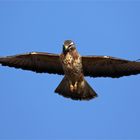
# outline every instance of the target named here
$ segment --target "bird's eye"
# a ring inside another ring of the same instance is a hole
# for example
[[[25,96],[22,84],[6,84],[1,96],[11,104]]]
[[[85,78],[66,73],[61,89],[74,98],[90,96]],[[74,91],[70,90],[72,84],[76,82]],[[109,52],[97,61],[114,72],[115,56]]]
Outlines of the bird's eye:
[[[72,51],[73,49],[73,47],[69,47],[69,51]]]
[[[71,46],[70,44],[68,48],[70,49],[68,50],[70,50],[74,49],[73,48],[72,44]]]

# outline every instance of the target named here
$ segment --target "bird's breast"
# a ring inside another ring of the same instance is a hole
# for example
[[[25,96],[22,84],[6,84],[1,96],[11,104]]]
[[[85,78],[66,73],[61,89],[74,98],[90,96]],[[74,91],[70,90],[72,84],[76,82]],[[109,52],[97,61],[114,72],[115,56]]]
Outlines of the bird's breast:
[[[79,77],[79,76],[82,72],[82,64],[80,54],[78,57],[74,58],[73,55],[72,55],[68,53],[66,56],[61,57],[62,65],[66,76],[73,81],[77,80]]]
[[[67,54],[64,58],[64,60],[63,61],[66,66],[68,66],[72,64],[73,63],[73,59],[71,55],[69,54]]]

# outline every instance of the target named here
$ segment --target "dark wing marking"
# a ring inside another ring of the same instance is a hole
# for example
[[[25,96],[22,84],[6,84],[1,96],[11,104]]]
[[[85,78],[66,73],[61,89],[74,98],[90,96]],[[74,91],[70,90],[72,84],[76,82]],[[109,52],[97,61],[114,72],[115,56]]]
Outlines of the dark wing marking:
[[[24,70],[30,70],[36,72],[42,73],[46,73],[47,71],[47,73],[60,74],[64,74],[63,69],[61,63],[59,59],[59,55],[47,53],[36,52],[32,52],[30,53],[24,54],[12,56],[2,57],[0,57],[0,64],[4,65],[2,66],[7,66],[11,67],[20,68]]]
[[[98,77],[108,77],[117,78],[122,76],[135,75],[140,73],[140,62],[132,61],[130,61],[122,59],[106,56],[84,56],[82,57],[83,71],[85,76]]]

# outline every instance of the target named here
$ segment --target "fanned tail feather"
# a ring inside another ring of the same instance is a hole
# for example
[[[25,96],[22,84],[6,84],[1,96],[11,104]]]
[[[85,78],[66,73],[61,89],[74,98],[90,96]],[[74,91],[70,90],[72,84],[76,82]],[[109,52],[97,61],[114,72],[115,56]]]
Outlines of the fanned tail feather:
[[[77,89],[78,90],[72,91],[70,89],[70,85],[68,80],[65,76],[63,79],[56,89],[55,92],[65,97],[70,98],[74,100],[89,100],[98,96],[97,95],[96,93],[90,86],[85,79],[83,82],[84,82],[84,86],[82,89],[79,85],[79,83]]]

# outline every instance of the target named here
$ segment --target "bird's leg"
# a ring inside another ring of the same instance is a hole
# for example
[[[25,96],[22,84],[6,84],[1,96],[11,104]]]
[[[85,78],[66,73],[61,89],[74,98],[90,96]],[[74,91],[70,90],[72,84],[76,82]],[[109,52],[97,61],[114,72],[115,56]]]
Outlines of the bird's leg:
[[[70,91],[73,92],[74,88],[72,83],[73,82],[69,80],[69,83]]]
[[[74,90],[77,90],[78,82],[76,81],[74,85]]]
[[[73,87],[72,83],[70,83],[70,91],[73,92],[74,90],[74,85]]]

